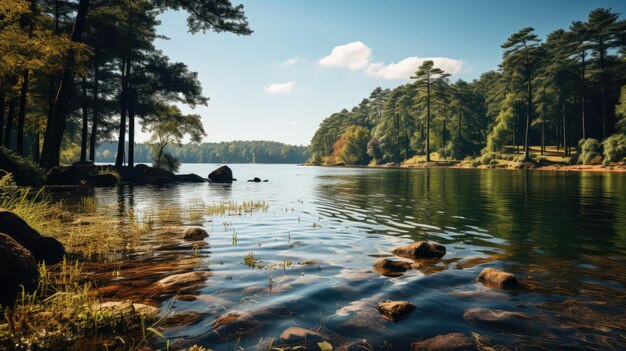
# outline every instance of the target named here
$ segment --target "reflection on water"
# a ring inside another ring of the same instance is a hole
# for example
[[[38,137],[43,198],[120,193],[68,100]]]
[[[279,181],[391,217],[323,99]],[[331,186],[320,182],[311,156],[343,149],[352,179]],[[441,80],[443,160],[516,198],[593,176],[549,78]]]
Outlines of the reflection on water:
[[[143,219],[150,213],[170,213],[172,218],[161,225],[201,225],[210,233],[203,246],[166,242],[150,242],[150,232],[143,238],[153,248],[122,256],[119,261],[88,265],[100,287],[118,286],[111,298],[132,298],[160,305],[171,321],[163,326],[166,335],[176,347],[198,344],[222,351],[238,346],[252,349],[292,326],[319,330],[336,346],[365,338],[373,348],[407,349],[410,342],[452,332],[466,333],[484,345],[526,348],[626,348],[626,309],[626,177],[619,174],[602,174],[450,169],[391,170],[319,168],[278,165],[233,165],[233,172],[241,180],[230,185],[210,184],[189,184],[161,187],[120,187],[116,189],[97,189],[88,194],[54,192],[71,207],[82,196],[94,196],[101,208],[112,208],[119,221],[126,221],[129,213]],[[395,279],[374,272],[371,265],[394,246],[418,240],[430,240],[446,245],[448,253],[441,261],[427,262]],[[222,201],[267,201],[270,210],[215,218],[193,213],[195,204]],[[193,270],[211,272],[207,279],[172,296],[147,289],[164,276]],[[496,267],[515,273],[527,287],[520,291],[487,290],[475,280],[484,267]],[[418,309],[397,324],[381,319],[373,305],[385,299],[411,301]],[[473,307],[516,312],[526,317],[491,324],[464,318],[464,313]],[[241,329],[215,323],[219,316],[234,312]],[[184,171],[206,175],[214,165],[184,165]],[[244,257],[252,252],[262,269],[244,264]],[[241,181],[255,176],[271,180],[267,183],[249,183]]]

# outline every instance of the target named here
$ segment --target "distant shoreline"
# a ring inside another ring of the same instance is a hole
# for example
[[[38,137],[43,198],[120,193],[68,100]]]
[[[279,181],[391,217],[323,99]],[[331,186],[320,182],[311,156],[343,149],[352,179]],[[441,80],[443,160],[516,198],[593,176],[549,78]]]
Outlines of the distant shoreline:
[[[469,163],[461,161],[436,161],[428,163],[403,164],[399,165],[377,165],[373,166],[367,165],[344,165],[302,164],[302,166],[312,166],[342,168],[391,169],[492,169],[515,170],[550,171],[557,172],[596,172],[619,173],[626,173],[626,164],[622,164],[606,166],[600,165],[565,165],[561,164],[539,165],[530,163],[508,162],[502,162],[495,165],[481,165],[474,167]]]

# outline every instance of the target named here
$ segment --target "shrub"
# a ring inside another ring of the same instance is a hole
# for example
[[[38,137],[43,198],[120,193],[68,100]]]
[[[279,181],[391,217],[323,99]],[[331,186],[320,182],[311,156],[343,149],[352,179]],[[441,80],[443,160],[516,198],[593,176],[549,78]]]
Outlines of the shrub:
[[[626,135],[622,134],[614,134],[602,142],[605,157],[604,162],[605,165],[610,162],[619,162],[626,157]]]
[[[472,161],[471,164],[472,167],[479,167],[477,166],[481,165],[481,161],[478,159],[476,159]]]
[[[45,183],[45,172],[30,158],[26,158],[19,156],[9,149],[0,146],[0,170],[1,170],[7,173],[11,173],[14,180],[18,185],[39,185]]]
[[[601,150],[601,144],[597,140],[592,138],[589,138],[585,140],[580,140],[578,144],[579,146],[579,152],[578,163],[581,163],[585,165],[591,164],[597,156],[600,156]]]
[[[486,153],[484,154],[483,154],[480,160],[481,164],[486,165],[494,164],[494,160],[496,164],[497,162],[496,157],[497,159],[497,154],[495,153]]]

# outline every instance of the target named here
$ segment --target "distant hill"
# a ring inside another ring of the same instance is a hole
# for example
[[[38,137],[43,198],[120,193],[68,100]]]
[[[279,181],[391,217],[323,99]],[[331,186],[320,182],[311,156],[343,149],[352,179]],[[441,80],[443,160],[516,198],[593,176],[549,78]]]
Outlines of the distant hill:
[[[310,156],[308,147],[289,145],[277,142],[267,141],[234,141],[230,142],[186,144],[179,148],[168,148],[167,150],[177,157],[183,163],[304,163]],[[117,150],[117,142],[105,141],[98,146],[96,158],[96,162],[114,162]],[[135,163],[151,163],[149,144],[139,143],[135,145]]]

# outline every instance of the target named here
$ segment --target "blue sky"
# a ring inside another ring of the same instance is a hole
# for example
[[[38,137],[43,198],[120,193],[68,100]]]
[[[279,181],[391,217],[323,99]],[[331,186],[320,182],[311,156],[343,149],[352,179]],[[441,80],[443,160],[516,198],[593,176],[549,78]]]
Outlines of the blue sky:
[[[433,58],[443,68],[455,73],[452,78],[470,80],[489,70],[497,68],[502,53],[500,45],[509,35],[526,26],[532,26],[542,38],[552,30],[568,27],[573,20],[584,20],[590,11],[599,7],[612,8],[615,12],[626,13],[626,0],[526,0],[522,1],[468,0],[419,1],[321,0],[309,1],[265,0],[231,1],[235,4],[242,3],[254,33],[250,36],[238,36],[228,33],[188,34],[186,24],[186,14],[182,12],[169,12],[162,15],[159,32],[170,40],[159,40],[157,44],[172,60],[184,62],[194,71],[198,72],[205,94],[210,98],[209,104],[195,109],[183,108],[184,112],[201,114],[207,134],[206,141],[254,140],[271,140],[300,145],[307,145],[320,122],[331,113],[354,106],[377,86],[392,88],[408,81],[405,77],[424,58]]]

